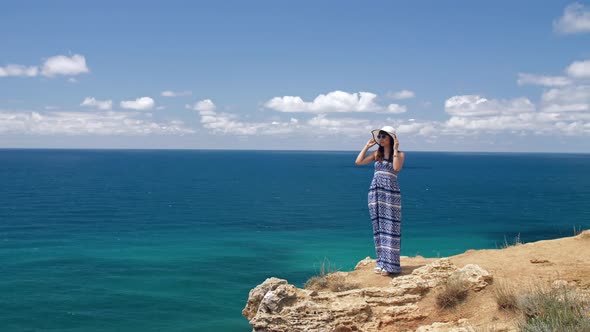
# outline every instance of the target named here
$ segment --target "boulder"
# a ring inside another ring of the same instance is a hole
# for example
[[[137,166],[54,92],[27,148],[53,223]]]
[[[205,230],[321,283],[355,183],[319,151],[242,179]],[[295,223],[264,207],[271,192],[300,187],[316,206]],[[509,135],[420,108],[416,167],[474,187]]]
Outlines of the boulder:
[[[484,288],[488,285],[492,283],[493,279],[492,275],[487,271],[478,265],[474,264],[468,264],[463,267],[455,271],[451,274],[450,278],[455,278],[461,281],[466,287],[475,291],[479,291]]]

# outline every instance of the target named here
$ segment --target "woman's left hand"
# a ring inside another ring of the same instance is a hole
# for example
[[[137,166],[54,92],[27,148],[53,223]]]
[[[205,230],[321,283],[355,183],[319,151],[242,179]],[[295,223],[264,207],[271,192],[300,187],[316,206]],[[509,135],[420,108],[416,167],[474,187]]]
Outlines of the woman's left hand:
[[[394,147],[394,151],[397,151],[399,146],[399,141],[396,135],[394,135],[395,140]]]

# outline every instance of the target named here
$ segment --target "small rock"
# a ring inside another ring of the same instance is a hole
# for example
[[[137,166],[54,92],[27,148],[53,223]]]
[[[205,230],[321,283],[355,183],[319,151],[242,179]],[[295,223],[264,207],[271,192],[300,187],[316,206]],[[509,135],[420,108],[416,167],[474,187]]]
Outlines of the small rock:
[[[358,262],[354,269],[355,270],[357,270],[363,267],[375,265],[376,261],[377,260],[372,259],[368,256],[362,260]]]
[[[490,283],[492,282],[493,278],[489,272],[482,268],[478,265],[474,264],[468,264],[463,267],[455,271],[449,278],[457,278],[471,289],[477,292],[486,287]]]
[[[259,311],[262,310],[267,313],[280,313],[282,306],[291,300],[296,298],[296,287],[292,285],[287,284],[278,286],[275,290],[268,291],[264,296],[260,304]]]
[[[263,283],[252,289],[249,293],[248,301],[246,307],[242,310],[242,315],[248,319],[252,319],[258,311],[261,302],[265,296],[268,292],[275,289],[279,286],[288,284],[287,280],[275,278],[267,278]]]

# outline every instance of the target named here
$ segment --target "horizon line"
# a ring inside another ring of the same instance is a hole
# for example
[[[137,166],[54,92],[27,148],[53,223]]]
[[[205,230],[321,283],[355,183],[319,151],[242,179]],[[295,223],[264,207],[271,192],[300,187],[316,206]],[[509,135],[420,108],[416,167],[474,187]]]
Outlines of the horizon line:
[[[82,148],[54,147],[42,147],[38,148],[34,147],[0,147],[0,151],[5,150],[81,150],[122,151],[135,151],[139,150],[154,151],[255,151],[278,152],[360,152],[360,150],[328,150],[318,149],[314,150],[298,149],[239,149],[217,148],[112,148]],[[402,150],[403,152],[426,153],[477,153],[500,154],[514,154],[518,153],[525,154],[590,154],[590,152],[576,152],[568,151],[564,152],[548,151],[541,152],[529,151],[487,151],[465,150],[449,151],[437,150]]]

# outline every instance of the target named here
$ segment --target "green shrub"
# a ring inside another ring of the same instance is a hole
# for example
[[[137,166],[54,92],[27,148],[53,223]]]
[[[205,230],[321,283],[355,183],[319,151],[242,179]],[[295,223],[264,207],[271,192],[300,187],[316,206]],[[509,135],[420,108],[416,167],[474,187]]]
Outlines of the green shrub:
[[[568,288],[563,287],[558,289],[546,290],[538,288],[519,297],[518,302],[518,307],[525,317],[519,327],[522,331],[529,332],[554,331],[565,332],[586,332],[590,331],[590,303]]]

